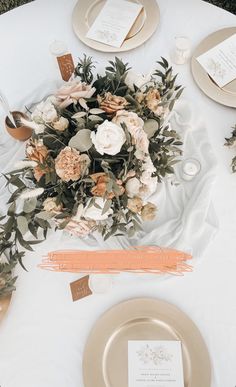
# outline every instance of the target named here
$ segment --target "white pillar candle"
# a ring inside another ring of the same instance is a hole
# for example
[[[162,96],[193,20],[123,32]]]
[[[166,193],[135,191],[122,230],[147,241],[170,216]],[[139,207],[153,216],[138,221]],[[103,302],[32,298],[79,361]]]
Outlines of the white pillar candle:
[[[190,39],[187,37],[181,36],[175,38],[175,47],[173,59],[175,64],[182,64],[186,63],[190,56],[191,51],[190,48],[191,48]]]
[[[88,283],[89,287],[93,293],[98,294],[105,293],[109,291],[112,287],[112,283],[113,284],[111,275],[93,274],[89,276],[89,281]]]
[[[190,181],[200,172],[201,166],[199,161],[195,159],[186,159],[182,164],[182,176],[184,180],[189,181]]]

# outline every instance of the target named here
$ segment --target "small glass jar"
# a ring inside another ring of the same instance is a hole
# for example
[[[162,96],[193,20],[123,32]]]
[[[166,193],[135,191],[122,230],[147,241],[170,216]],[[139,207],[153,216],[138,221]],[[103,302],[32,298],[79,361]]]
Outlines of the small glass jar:
[[[201,165],[199,161],[195,159],[191,158],[187,159],[182,162],[182,178],[187,181],[190,181],[194,179],[199,173],[201,169]]]
[[[191,42],[189,38],[185,36],[179,36],[175,38],[175,46],[173,55],[173,59],[174,63],[179,65],[184,64],[187,62],[190,57],[191,51]]]

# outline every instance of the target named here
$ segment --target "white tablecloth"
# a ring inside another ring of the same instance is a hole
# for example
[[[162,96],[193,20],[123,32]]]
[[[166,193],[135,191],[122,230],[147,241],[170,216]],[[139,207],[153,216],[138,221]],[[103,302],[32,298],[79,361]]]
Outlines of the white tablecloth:
[[[5,387],[64,387],[83,386],[81,368],[84,343],[92,326],[98,317],[108,308],[118,302],[129,298],[143,296],[155,296],[176,304],[196,322],[208,346],[212,361],[213,371],[212,387],[234,387],[236,383],[236,370],[234,366],[236,351],[236,309],[235,298],[236,288],[235,277],[236,263],[234,244],[236,232],[236,212],[234,208],[236,193],[236,176],[231,174],[229,166],[233,153],[223,146],[224,138],[229,135],[230,128],[235,122],[235,111],[217,104],[206,97],[196,86],[191,76],[189,65],[174,67],[179,73],[179,81],[186,85],[185,98],[191,101],[196,111],[207,124],[207,131],[218,161],[217,178],[213,195],[213,203],[220,222],[219,232],[202,256],[199,264],[195,266],[194,272],[178,278],[169,278],[165,281],[149,280],[132,277],[132,281],[124,276],[117,280],[111,292],[104,295],[94,295],[72,304],[68,283],[79,277],[75,274],[53,273],[39,270],[37,266],[44,252],[48,250],[48,242],[44,242],[34,254],[27,255],[25,262],[31,273],[26,273],[18,269],[19,279],[9,312],[0,329],[0,386]],[[92,51],[77,40],[73,33],[71,23],[71,15],[75,0],[37,0],[32,3],[0,16],[0,86],[16,109],[19,102],[44,82],[51,78],[55,78],[55,65],[49,53],[49,44],[55,39],[66,41],[75,58],[86,52],[98,60],[98,70],[102,68],[111,55]],[[235,25],[236,20],[235,16],[199,0],[158,0],[161,12],[161,22],[159,28],[152,38],[141,47],[120,56],[133,64],[137,71],[147,72],[160,55],[168,58],[176,35],[189,35],[194,46],[206,35],[220,28]],[[6,165],[21,152],[17,143],[3,134],[0,138],[1,150],[8,149],[9,153],[5,160]],[[50,245],[50,249],[58,248],[57,237],[61,242],[61,235],[59,232]],[[67,240],[64,236],[60,246],[67,247]]]

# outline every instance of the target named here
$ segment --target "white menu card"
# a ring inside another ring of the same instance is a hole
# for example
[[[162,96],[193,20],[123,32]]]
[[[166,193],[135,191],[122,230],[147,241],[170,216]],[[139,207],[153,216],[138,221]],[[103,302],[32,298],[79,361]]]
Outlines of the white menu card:
[[[120,47],[128,34],[143,7],[143,5],[124,0],[107,0],[104,6],[92,25],[87,34],[86,37],[108,45],[116,47]]]
[[[197,58],[198,61],[219,87],[223,87],[227,84],[236,79],[236,33],[230,37],[198,57]]]
[[[135,341],[128,341],[128,387],[184,387],[183,367],[182,358],[181,341],[139,341],[133,340]]]

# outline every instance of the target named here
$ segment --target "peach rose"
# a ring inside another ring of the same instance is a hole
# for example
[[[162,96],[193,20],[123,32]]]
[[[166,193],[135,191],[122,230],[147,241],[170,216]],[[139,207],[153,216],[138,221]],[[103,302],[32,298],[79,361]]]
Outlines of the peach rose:
[[[109,92],[107,92],[104,97],[99,96],[97,97],[100,108],[106,112],[108,114],[113,114],[118,111],[121,110],[123,110],[128,104],[127,100],[124,97],[113,95]]]

